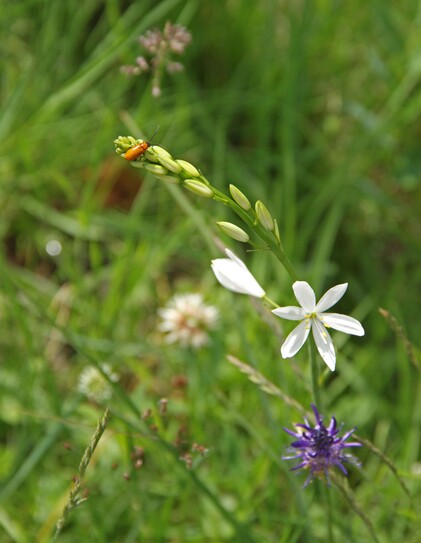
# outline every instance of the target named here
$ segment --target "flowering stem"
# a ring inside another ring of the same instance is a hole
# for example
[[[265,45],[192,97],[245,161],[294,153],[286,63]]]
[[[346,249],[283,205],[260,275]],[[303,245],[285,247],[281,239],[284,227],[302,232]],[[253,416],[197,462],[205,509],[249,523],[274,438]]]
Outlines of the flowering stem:
[[[277,303],[272,300],[267,296],[265,295],[263,298],[264,301],[267,302],[268,305],[273,307],[275,308],[279,307]]]
[[[71,511],[80,505],[87,498],[79,497],[82,490],[82,482],[87,469],[96,447],[107,426],[109,415],[109,409],[107,408],[102,417],[98,422],[96,429],[85,451],[80,463],[78,473],[75,479],[74,486],[70,492],[69,497],[66,503],[61,516],[57,522],[56,526],[56,530],[52,540],[54,542],[57,540]]]
[[[312,386],[314,402],[319,410],[323,410],[323,408],[320,391],[319,380],[319,372],[314,342],[310,340],[308,343],[309,345],[309,355],[311,368],[312,380]]]
[[[330,543],[334,543],[334,538],[332,526],[332,504],[330,488],[323,486],[324,501],[325,501],[327,509],[327,520],[328,542]]]
[[[169,152],[159,146],[148,146],[147,151],[142,154],[141,160],[131,160],[131,165],[137,168],[145,168],[159,179],[166,179],[168,182],[178,184],[203,197],[210,198],[220,202],[229,208],[244,221],[247,225],[264,243],[264,249],[269,249],[280,262],[294,281],[298,280],[298,275],[283,249],[277,225],[262,202],[256,202],[256,210],[252,209],[246,197],[242,195],[249,207],[243,207],[234,199],[229,197],[210,184],[196,167],[183,160],[175,160]],[[116,152],[121,156],[127,159],[126,152],[141,141],[144,145],[143,140],[137,140],[131,136],[120,136],[115,140]],[[250,244],[256,247],[252,240],[248,240]]]

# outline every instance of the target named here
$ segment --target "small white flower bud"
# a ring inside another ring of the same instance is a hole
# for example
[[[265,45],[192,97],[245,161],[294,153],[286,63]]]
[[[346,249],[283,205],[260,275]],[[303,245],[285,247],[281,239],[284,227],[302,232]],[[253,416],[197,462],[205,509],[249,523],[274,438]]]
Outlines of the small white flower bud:
[[[152,164],[146,163],[144,166],[145,170],[146,170],[157,176],[163,176],[167,174],[168,172],[169,171],[162,166],[158,164]]]
[[[229,186],[230,193],[233,199],[240,207],[246,211],[250,210],[251,209],[251,205],[249,201],[245,195],[235,186],[231,184]]]
[[[203,183],[199,181],[192,179],[186,179],[183,184],[189,190],[197,195],[208,198],[212,198],[213,196],[213,191],[207,186]]]
[[[260,201],[257,201],[255,205],[255,209],[257,217],[260,223],[268,230],[273,231],[274,227],[274,221],[265,205]]]
[[[223,221],[220,221],[216,223],[221,230],[229,236],[234,239],[241,242],[248,242],[250,238],[248,234],[244,230],[232,223]]]
[[[185,174],[191,177],[200,177],[200,172],[190,163],[186,161],[181,159],[177,159],[176,161],[179,165]]]
[[[155,163],[159,162],[159,158],[165,158],[172,159],[171,155],[168,151],[161,147],[156,145],[152,145],[147,149],[145,153],[145,157],[150,161]]]
[[[171,184],[180,184],[180,178],[170,175],[163,175],[165,176],[160,176],[159,179],[167,182]]]
[[[178,173],[181,171],[181,167],[178,165],[176,161],[171,158],[164,157],[158,155],[158,162],[168,170],[174,173]]]

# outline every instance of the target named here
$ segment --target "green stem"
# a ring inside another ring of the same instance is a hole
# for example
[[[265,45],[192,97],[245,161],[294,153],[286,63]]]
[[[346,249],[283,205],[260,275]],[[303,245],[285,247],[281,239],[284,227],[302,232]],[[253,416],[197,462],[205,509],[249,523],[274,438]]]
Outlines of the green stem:
[[[328,543],[334,543],[335,539],[334,539],[332,519],[332,507],[331,490],[329,487],[323,486],[324,502],[325,500],[327,511],[327,519],[326,517],[328,536]]]
[[[318,410],[321,412],[323,411],[323,407],[321,397],[319,379],[319,371],[316,352],[314,342],[310,337],[309,342],[309,355],[311,368],[313,396],[314,402]]]
[[[279,305],[268,297],[268,296],[265,295],[263,298],[264,301],[267,302],[268,305],[273,307],[274,308],[280,307],[279,306]]]

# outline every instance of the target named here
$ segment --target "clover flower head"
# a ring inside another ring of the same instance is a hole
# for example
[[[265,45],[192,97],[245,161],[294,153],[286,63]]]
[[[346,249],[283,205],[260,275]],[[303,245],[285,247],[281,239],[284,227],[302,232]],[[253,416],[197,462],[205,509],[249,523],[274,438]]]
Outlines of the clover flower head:
[[[216,307],[205,304],[201,295],[197,293],[175,295],[166,306],[157,310],[161,320],[158,326],[158,330],[165,333],[167,343],[178,343],[183,347],[192,346],[190,347],[198,348],[208,343],[209,339],[208,331],[214,328],[217,322],[219,316]]]
[[[111,399],[112,393],[112,387],[104,376],[96,366],[86,366],[79,376],[77,390],[84,395],[90,400],[99,403],[105,402]],[[119,378],[117,374],[113,372],[111,366],[107,364],[102,364],[101,368],[107,375],[112,382],[117,382]]]
[[[148,71],[152,72],[152,83],[151,87],[153,96],[157,97],[161,95],[161,77],[164,70],[171,75],[183,71],[184,67],[181,63],[173,60],[174,55],[180,56],[184,54],[186,48],[191,42],[191,34],[186,28],[180,25],[167,22],[163,30],[155,29],[148,30],[138,38],[138,42],[145,56],[138,56],[134,65],[127,65],[120,68],[121,72],[131,76],[136,76]]]
[[[357,459],[352,455],[343,451],[347,448],[362,446],[357,442],[347,442],[347,440],[354,431],[355,428],[347,432],[342,436],[338,436],[343,426],[337,426],[336,418],[332,417],[328,428],[324,425],[323,418],[319,413],[315,405],[311,405],[315,418],[316,423],[313,428],[306,418],[304,424],[295,424],[297,431],[293,431],[286,428],[283,429],[290,435],[298,439],[290,445],[288,451],[295,454],[291,456],[284,456],[283,459],[287,460],[298,459],[299,463],[291,470],[306,469],[310,470],[309,476],[304,484],[305,488],[315,477],[324,478],[329,486],[329,470],[335,466],[339,468],[344,475],[348,475],[347,469],[345,468],[344,463],[350,463],[359,466],[361,465]]]
[[[354,318],[341,314],[325,312],[342,298],[347,288],[347,283],[338,285],[328,290],[316,305],[315,292],[306,281],[296,281],[293,285],[294,293],[301,307],[290,306],[277,308],[271,311],[279,317],[290,320],[301,320],[300,324],[289,334],[281,348],[281,353],[284,358],[292,357],[298,352],[305,342],[311,329],[319,353],[331,371],[335,371],[336,357],[333,343],[327,329],[330,328],[353,335],[363,336],[365,332],[360,322]]]
[[[211,267],[218,281],[226,288],[234,292],[261,298],[265,296],[265,292],[243,262],[233,252],[226,248],[225,251],[228,257],[229,258],[221,258],[212,260]]]

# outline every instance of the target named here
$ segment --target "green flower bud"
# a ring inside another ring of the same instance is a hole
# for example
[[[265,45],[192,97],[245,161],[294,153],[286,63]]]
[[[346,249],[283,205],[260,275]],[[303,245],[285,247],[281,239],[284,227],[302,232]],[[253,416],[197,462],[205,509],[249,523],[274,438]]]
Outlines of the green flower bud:
[[[260,223],[268,230],[273,231],[274,228],[274,224],[273,219],[265,205],[260,201],[257,201],[255,205],[255,209],[257,217]]]
[[[198,177],[200,176],[200,172],[190,163],[186,161],[181,159],[177,159],[176,161],[179,165],[185,174],[191,177]]]
[[[245,195],[235,186],[231,184],[229,186],[230,193],[233,199],[240,207],[246,211],[250,210],[251,209],[251,205],[249,201]]]
[[[203,183],[197,180],[191,179],[188,179],[184,180],[183,184],[187,189],[196,194],[200,196],[208,198],[212,198],[213,196],[213,191],[207,186]]]
[[[145,153],[145,157],[150,161],[155,163],[159,162],[160,157],[163,158],[172,159],[172,157],[170,153],[162,147],[153,145],[155,146],[150,146]]]
[[[180,184],[180,178],[175,176],[169,175],[165,175],[163,176],[159,176],[159,180],[163,180],[171,184]]]
[[[144,161],[136,160],[138,161],[131,161],[130,163],[131,167],[138,168],[144,168],[146,164]]]
[[[248,234],[244,230],[232,223],[223,221],[220,221],[216,223],[221,230],[229,236],[234,239],[241,242],[248,242],[250,238]]]
[[[178,165],[176,161],[171,158],[162,157],[158,156],[159,163],[165,168],[171,172],[176,173],[176,174],[180,172],[182,168]]]
[[[146,170],[157,176],[163,176],[167,174],[169,172],[165,168],[158,164],[154,164],[146,163],[144,166],[145,170]]]

